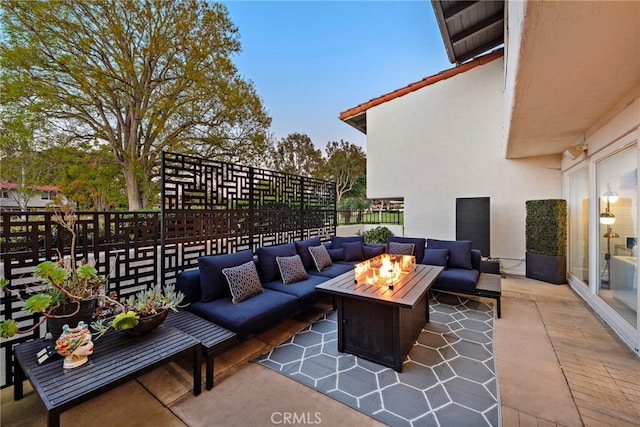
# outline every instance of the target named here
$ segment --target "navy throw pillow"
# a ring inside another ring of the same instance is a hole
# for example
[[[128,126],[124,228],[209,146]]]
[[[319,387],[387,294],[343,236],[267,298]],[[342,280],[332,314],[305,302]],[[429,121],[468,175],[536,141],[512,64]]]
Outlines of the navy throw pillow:
[[[352,242],[350,243],[343,243],[342,248],[344,249],[344,253],[345,261],[349,262],[356,261],[364,261],[364,256],[361,242]]]
[[[350,243],[357,242],[361,244],[364,244],[364,236],[350,236],[346,237],[340,236],[333,236],[331,240],[331,246],[334,249],[342,248],[345,243]]]
[[[329,254],[331,259],[333,262],[340,261],[344,261],[345,258],[344,249],[343,247],[335,249],[328,248],[327,250]]]
[[[449,249],[431,249],[427,248],[424,252],[424,257],[421,264],[435,265],[440,266],[447,267],[449,254]]]
[[[365,260],[378,256],[384,253],[386,247],[382,246],[375,246],[363,245],[362,247],[363,255]]]
[[[431,239],[427,239],[427,249],[449,249],[449,259],[448,266],[452,268],[472,269],[471,254],[471,248],[472,242],[468,240],[450,241]]]

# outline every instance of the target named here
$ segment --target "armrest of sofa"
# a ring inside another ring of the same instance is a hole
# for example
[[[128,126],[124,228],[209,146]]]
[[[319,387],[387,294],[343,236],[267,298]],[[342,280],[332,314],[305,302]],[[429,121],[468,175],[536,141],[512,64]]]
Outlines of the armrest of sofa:
[[[178,274],[176,281],[176,290],[184,293],[185,297],[182,303],[189,303],[201,301],[200,272],[198,268],[194,269],[186,270]]]
[[[472,249],[471,252],[471,257],[472,269],[480,271],[481,269],[482,258],[481,251],[477,249]]]

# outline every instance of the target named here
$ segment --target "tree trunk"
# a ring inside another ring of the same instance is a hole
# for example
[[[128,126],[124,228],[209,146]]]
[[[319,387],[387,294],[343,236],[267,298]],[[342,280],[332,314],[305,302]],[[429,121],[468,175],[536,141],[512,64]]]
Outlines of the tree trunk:
[[[135,176],[135,169],[132,167],[127,168],[125,165],[123,168],[123,173],[125,178],[127,191],[128,203],[130,211],[138,210],[142,208],[142,204],[141,195],[139,190],[138,183]]]

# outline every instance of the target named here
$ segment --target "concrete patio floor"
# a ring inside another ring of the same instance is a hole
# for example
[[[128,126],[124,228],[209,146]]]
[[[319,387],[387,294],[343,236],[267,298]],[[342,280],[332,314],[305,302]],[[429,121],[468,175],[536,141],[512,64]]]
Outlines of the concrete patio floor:
[[[640,426],[640,361],[567,285],[552,285],[515,276],[503,279],[503,299],[502,318],[495,321],[495,353],[503,426]],[[166,365],[63,413],[61,419],[61,426],[101,425],[106,426],[138,425],[143,426],[245,426],[318,424],[330,426],[382,425],[376,421],[334,400],[251,361],[319,317],[330,306],[326,305],[297,318],[286,321],[217,357],[215,361],[215,387],[197,396],[191,395],[190,359]],[[0,396],[0,425],[5,426],[46,426],[46,413],[36,393],[25,382],[25,398],[14,403],[12,386],[2,390]]]

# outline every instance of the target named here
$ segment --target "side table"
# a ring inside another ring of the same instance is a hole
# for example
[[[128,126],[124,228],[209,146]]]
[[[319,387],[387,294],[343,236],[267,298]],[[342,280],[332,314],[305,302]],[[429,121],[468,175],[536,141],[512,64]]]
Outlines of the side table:
[[[206,389],[209,390],[213,387],[214,369],[214,356],[237,344],[238,339],[235,333],[190,312],[183,310],[176,312],[171,311],[165,320],[165,322],[195,338],[200,342],[202,351],[206,358]]]

